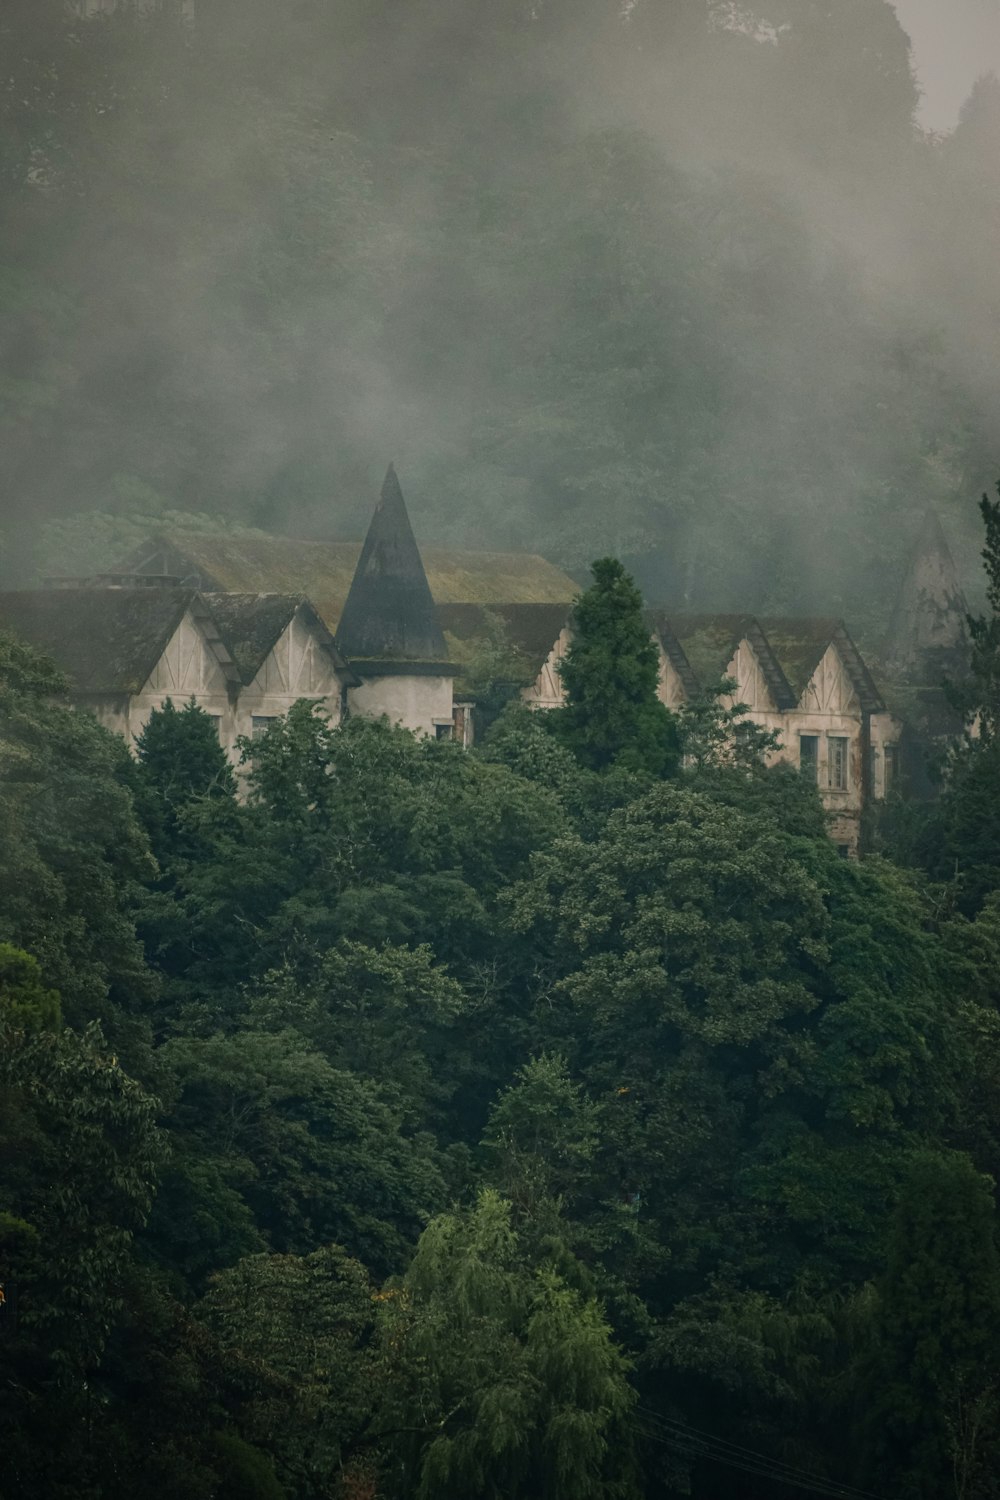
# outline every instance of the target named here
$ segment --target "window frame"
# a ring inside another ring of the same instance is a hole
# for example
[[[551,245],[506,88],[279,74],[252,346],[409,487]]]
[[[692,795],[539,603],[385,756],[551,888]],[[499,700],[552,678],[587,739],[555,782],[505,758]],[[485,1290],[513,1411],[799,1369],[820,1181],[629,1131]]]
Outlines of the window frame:
[[[827,734],[827,790],[837,792],[850,792],[850,736]],[[838,764],[842,769],[842,776],[835,780],[833,771]]]

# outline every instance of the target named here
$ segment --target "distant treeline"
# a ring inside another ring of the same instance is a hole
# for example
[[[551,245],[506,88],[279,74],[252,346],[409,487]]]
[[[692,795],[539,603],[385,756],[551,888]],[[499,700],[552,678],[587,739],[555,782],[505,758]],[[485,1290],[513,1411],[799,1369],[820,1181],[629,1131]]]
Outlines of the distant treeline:
[[[387,459],[404,462],[423,539],[539,550],[572,569],[607,551],[631,560],[648,597],[685,607],[845,613],[863,631],[878,632],[922,510],[936,504],[969,572],[976,541],[957,498],[990,481],[996,454],[1000,85],[980,82],[955,133],[941,142],[918,131],[908,46],[889,0],[765,0],[738,7],[709,0],[335,0],[199,0],[193,26],[182,4],[121,5],[85,20],[62,0],[5,0],[0,17],[0,440],[4,458],[3,564],[12,580],[61,553],[32,524],[79,514],[204,513],[280,531],[357,537]]]

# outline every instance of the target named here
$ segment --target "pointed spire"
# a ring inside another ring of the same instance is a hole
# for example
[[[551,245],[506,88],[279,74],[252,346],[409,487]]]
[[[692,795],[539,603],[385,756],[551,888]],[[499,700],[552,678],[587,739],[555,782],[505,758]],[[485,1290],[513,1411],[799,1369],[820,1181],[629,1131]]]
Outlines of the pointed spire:
[[[967,649],[967,604],[939,518],[933,509],[929,509],[898,593],[888,637],[886,656],[896,667],[921,675],[921,667],[949,669],[948,659],[953,657],[956,668],[961,662]]]
[[[394,663],[447,663],[447,649],[435,615],[433,600],[394,466],[390,463],[335,636],[341,652],[359,664],[378,663],[383,669]]]

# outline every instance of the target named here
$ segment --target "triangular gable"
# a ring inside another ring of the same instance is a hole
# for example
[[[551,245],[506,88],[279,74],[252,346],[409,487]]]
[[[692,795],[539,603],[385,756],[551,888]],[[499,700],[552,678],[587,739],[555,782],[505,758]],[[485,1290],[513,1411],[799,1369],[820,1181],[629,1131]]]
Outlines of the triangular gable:
[[[807,617],[803,618],[769,618],[758,622],[791,690],[791,706],[805,704],[814,679],[832,645],[856,697],[856,706],[869,713],[884,711],[885,706],[882,696],[866,664],[842,621],[833,618]],[[826,695],[833,690],[828,680],[816,683],[811,701],[815,701],[815,694]]]
[[[565,689],[558,668],[568,649],[572,638],[571,628],[567,623],[560,632],[541,667],[534,683],[522,691],[522,699],[531,707],[559,707],[565,699]]]
[[[142,689],[143,693],[160,694],[184,701],[193,696],[225,694],[239,682],[235,665],[216,628],[210,612],[201,600],[196,598],[184,613]]]
[[[737,686],[734,692],[723,696],[722,703],[729,708],[742,703],[752,712],[777,712],[779,707],[758,652],[747,635],[738,644],[726,669],[725,676],[734,680]]]
[[[783,711],[795,705],[796,696],[759,622],[752,616],[716,615],[684,616],[658,610],[649,612],[649,621],[671,671],[661,671],[661,689],[678,703],[712,690],[724,676],[735,678],[740,687],[736,699],[762,711]]]
[[[803,711],[827,715],[839,715],[856,716],[860,713],[861,707],[855,685],[836,644],[831,642],[813,672],[800,698],[799,706]]]
[[[304,605],[299,608],[269,652],[250,685],[250,691],[266,696],[311,697],[328,697],[339,694],[343,681],[356,681],[352,673],[338,671],[330,639],[322,623],[310,608]]]

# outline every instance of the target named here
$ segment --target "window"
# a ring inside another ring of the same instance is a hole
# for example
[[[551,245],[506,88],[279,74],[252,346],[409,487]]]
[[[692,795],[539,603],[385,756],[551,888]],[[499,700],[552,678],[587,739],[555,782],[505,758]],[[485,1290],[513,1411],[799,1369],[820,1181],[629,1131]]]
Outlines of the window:
[[[253,715],[251,721],[251,738],[254,740],[261,738],[266,732],[274,721],[276,716],[263,716]]]
[[[828,785],[830,789],[839,790],[848,790],[848,746],[849,742],[846,737],[828,736],[827,746],[828,752]]]
[[[819,740],[817,735],[800,734],[800,770],[812,781],[818,781],[818,752]]]
[[[884,746],[884,793],[887,797],[893,791],[896,784],[899,772],[899,745],[893,744]]]
[[[207,717],[211,720],[217,736],[221,743],[221,731],[222,719],[220,714],[208,714]]]
[[[434,725],[435,731],[435,738],[439,741],[449,741],[453,739],[454,735],[454,726],[452,722],[446,723],[437,723]]]
[[[849,844],[840,843],[836,845],[837,851],[839,857],[846,860],[850,858],[851,849]]]

